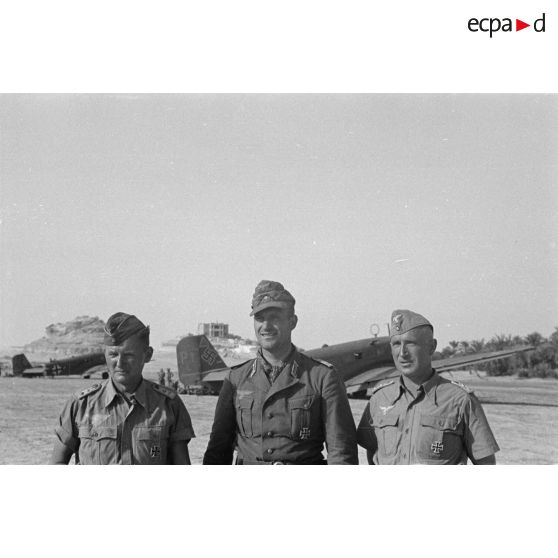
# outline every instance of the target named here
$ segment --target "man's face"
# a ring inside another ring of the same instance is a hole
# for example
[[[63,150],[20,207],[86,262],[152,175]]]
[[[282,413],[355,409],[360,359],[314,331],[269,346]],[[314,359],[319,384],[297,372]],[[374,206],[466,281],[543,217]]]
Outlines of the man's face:
[[[432,330],[428,327],[419,327],[402,334],[393,336],[390,341],[392,354],[397,370],[407,377],[413,380],[420,381],[430,376],[431,372],[431,358],[436,348],[437,342],[433,337]]]
[[[132,336],[124,341],[120,346],[105,346],[105,357],[110,376],[115,382],[125,387],[135,389],[141,380],[144,364],[150,360],[153,350],[141,339],[136,336]]]
[[[254,315],[254,328],[257,339],[262,348],[272,353],[284,350],[291,345],[291,332],[296,326],[297,322],[297,318],[291,310],[283,308],[276,308],[272,307],[260,311]]]

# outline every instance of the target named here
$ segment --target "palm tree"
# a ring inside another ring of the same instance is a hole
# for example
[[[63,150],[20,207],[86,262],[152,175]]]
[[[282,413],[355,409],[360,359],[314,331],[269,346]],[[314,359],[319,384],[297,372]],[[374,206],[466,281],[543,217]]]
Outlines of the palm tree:
[[[470,348],[472,353],[477,353],[482,352],[485,348],[485,342],[484,338],[480,340],[472,340],[469,345]]]
[[[538,332],[534,332],[525,336],[525,340],[528,344],[533,346],[536,347],[540,345],[546,341],[544,337],[539,333]]]
[[[498,334],[491,339],[488,344],[490,349],[497,350],[502,350],[511,346],[512,344],[512,339],[511,335]]]

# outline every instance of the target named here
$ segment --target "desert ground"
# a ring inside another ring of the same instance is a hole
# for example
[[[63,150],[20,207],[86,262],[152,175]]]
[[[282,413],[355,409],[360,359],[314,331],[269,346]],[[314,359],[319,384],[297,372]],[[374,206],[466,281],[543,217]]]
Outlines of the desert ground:
[[[501,450],[497,455],[498,464],[558,464],[558,380],[502,378],[484,378],[468,373],[455,373],[454,377],[471,387],[480,398]],[[61,408],[70,395],[92,385],[98,379],[84,379],[75,377],[33,378],[0,377],[0,464],[46,464],[52,447],[54,426]],[[181,395],[192,418],[196,436],[190,443],[190,453],[193,464],[200,464],[209,437],[217,396]],[[159,368],[171,368],[176,375],[176,358],[171,351],[156,353],[154,360],[145,367],[144,377],[155,381]],[[350,403],[356,423],[359,419],[367,402],[361,399],[351,399]],[[359,449],[360,464],[366,464],[365,451]]]

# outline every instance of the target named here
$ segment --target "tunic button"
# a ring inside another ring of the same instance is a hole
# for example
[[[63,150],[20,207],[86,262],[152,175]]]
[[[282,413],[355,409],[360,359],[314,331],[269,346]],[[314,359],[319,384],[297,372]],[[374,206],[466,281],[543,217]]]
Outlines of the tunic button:
[[[95,431],[92,435],[93,437],[97,437],[98,435],[97,431],[96,433]]]
[[[273,452],[273,449],[269,448],[271,449],[267,449],[267,453],[270,454],[274,453]]]
[[[273,432],[267,432],[267,437],[273,437]]]
[[[270,411],[267,415],[267,418],[271,419],[273,416],[273,415]]]

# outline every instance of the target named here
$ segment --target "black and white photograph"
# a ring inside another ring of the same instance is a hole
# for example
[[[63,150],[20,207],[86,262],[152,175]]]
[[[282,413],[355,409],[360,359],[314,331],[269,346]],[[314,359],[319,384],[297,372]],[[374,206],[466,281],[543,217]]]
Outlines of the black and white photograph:
[[[173,433],[188,443],[190,463],[234,463],[368,463],[367,450],[379,464],[473,463],[493,455],[499,464],[550,464],[558,462],[558,326],[556,308],[556,202],[558,99],[555,95],[464,94],[54,95],[2,95],[1,100],[2,198],[2,464],[48,464],[53,447],[82,464],[170,464]],[[139,355],[143,369],[130,371],[116,348],[141,335],[147,325],[151,356]],[[398,333],[430,331],[425,357],[397,349]],[[338,396],[326,399],[324,383],[329,365],[342,383],[344,411],[335,410]],[[399,377],[415,379],[410,389],[429,381],[434,369],[440,380],[416,401]],[[126,415],[143,376],[149,387],[137,417]],[[226,447],[209,445],[214,420],[225,424]],[[447,388],[447,402],[422,410],[430,395]],[[224,382],[229,391],[222,417],[214,412]],[[296,315],[297,321],[284,321],[276,312]],[[360,427],[358,456],[354,426]],[[275,379],[267,367],[280,368]]]

